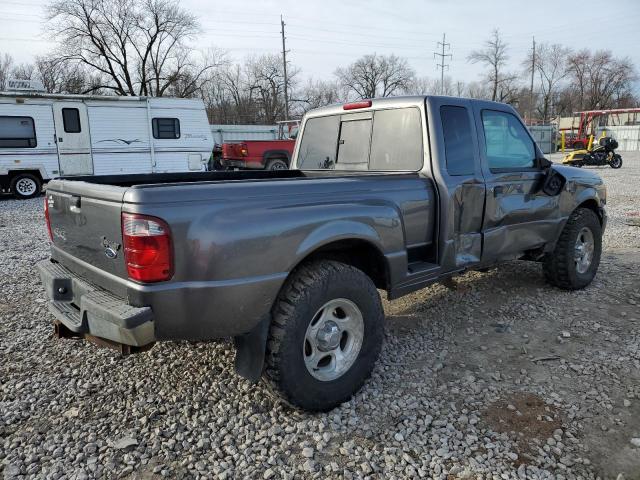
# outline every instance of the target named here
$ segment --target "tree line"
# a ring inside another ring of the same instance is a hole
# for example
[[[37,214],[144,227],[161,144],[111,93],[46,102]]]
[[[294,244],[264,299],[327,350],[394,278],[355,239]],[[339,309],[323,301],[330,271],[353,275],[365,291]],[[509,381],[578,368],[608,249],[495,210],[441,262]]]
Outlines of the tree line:
[[[205,103],[211,123],[242,123],[271,124],[283,118],[285,81],[282,58],[279,53],[249,56],[241,61],[233,61],[227,52],[214,48],[203,51],[189,48],[202,31],[198,21],[175,0],[52,0],[47,7],[47,28],[56,47],[45,56],[37,57],[33,63],[16,64],[9,54],[0,55],[0,90],[5,89],[7,78],[40,80],[47,92],[53,93],[201,97]],[[288,63],[287,83],[291,113],[301,115],[307,110],[334,103],[358,99],[407,94],[441,94],[493,100],[513,104],[529,122],[547,122],[554,115],[567,116],[578,110],[633,107],[640,104],[633,87],[637,77],[634,64],[627,58],[617,58],[611,51],[582,49],[575,51],[559,44],[542,43],[523,60],[519,68],[509,69],[509,45],[498,30],[494,30],[482,46],[469,54],[466,61],[483,66],[484,76],[474,81],[457,81],[448,76],[443,81],[419,76],[405,58],[395,55],[368,54],[343,67],[339,67],[327,78],[302,80],[301,70]],[[532,75],[534,87],[532,92],[530,83]]]

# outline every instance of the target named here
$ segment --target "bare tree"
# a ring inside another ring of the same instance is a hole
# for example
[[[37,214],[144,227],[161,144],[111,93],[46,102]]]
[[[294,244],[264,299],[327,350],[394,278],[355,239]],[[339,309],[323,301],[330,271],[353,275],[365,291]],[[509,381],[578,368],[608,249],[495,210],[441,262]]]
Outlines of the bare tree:
[[[570,53],[569,49],[559,44],[552,44],[542,43],[536,48],[535,59],[532,58],[533,52],[524,60],[525,70],[529,76],[531,73],[531,69],[535,66],[534,76],[537,76],[540,86],[540,104],[537,109],[544,123],[548,119],[553,98],[557,96],[560,84],[567,74],[566,65],[566,60]]]
[[[293,102],[298,106],[297,110],[303,113],[309,110],[336,103],[338,103],[343,100],[340,92],[339,85],[334,81],[326,81],[309,79],[307,83],[299,92],[295,92],[293,97]]]
[[[490,39],[486,41],[484,49],[472,51],[468,57],[468,60],[473,63],[481,63],[485,65],[489,68],[488,77],[489,82],[492,88],[491,100],[495,101],[499,99],[500,83],[512,81],[513,80],[503,76],[503,70],[508,59],[507,50],[508,46],[502,39],[498,29],[494,29]]]
[[[5,90],[7,86],[7,81],[10,77],[13,66],[13,59],[9,54],[5,53],[6,54],[0,55],[0,90]]]
[[[339,83],[347,89],[349,93],[361,98],[387,97],[409,89],[416,74],[405,59],[392,55],[381,55],[373,54],[364,56],[345,68],[338,68],[335,73]]]
[[[633,97],[633,85],[637,77],[634,66],[628,58],[619,59],[614,57],[610,51],[597,51],[593,53],[585,49],[567,56],[567,73],[571,81],[571,88],[569,92],[571,99],[567,103],[575,110],[613,108],[619,106],[621,101],[628,101],[629,97]]]
[[[199,32],[199,26],[194,16],[181,8],[177,0],[53,0],[48,6],[48,20],[52,36],[61,43],[56,56],[61,60],[77,62],[100,74],[104,81],[103,85],[95,86],[120,95],[149,95],[162,96],[172,87],[172,93],[191,95],[198,89],[193,86],[212,65],[199,65],[193,61],[185,43]]]
[[[100,85],[104,83],[100,77],[96,75],[90,75],[86,68],[80,64],[57,59],[52,59],[47,56],[36,57],[35,64],[36,76],[43,84],[45,91],[52,93],[80,94],[91,91],[98,94]]]

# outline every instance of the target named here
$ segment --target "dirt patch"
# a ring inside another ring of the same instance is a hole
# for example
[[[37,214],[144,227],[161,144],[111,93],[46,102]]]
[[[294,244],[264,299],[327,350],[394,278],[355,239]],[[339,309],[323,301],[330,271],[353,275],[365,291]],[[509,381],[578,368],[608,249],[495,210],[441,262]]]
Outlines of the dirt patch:
[[[482,412],[482,417],[485,424],[495,432],[514,435],[521,454],[535,454],[535,439],[542,444],[548,438],[553,436],[554,431],[562,427],[561,413],[557,407],[548,404],[539,396],[531,393],[519,392],[499,400],[492,404]],[[523,456],[519,455],[518,463],[524,463]]]

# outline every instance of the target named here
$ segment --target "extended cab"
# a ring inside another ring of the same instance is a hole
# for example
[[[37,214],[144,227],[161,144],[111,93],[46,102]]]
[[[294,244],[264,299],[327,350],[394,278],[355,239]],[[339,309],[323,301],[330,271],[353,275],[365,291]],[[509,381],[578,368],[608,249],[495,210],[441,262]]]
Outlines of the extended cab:
[[[51,258],[38,266],[59,332],[96,339],[127,349],[144,348],[159,340],[209,340],[233,336],[237,350],[236,370],[254,382],[262,375],[290,403],[309,410],[327,410],[349,399],[369,377],[382,345],[384,316],[378,289],[393,299],[470,269],[482,269],[513,258],[542,262],[547,281],[566,290],[588,286],[597,271],[605,222],[606,190],[600,178],[589,171],[552,164],[545,159],[515,111],[509,105],[461,98],[421,96],[369,100],[317,109],[305,115],[292,160],[292,170],[256,172],[214,172],[56,179],[49,184],[44,206],[51,239]]]

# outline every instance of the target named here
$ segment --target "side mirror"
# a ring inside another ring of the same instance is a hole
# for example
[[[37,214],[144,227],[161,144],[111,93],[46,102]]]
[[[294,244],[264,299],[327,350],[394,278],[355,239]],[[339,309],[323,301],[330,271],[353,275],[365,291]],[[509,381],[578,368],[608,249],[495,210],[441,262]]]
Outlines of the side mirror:
[[[537,159],[539,167],[542,169],[547,169],[551,167],[553,163],[549,160],[543,157]]]
[[[552,168],[548,168],[547,172],[542,181],[542,187],[541,189],[543,193],[549,196],[555,196],[560,194],[564,187],[566,183],[566,178],[561,174]]]

